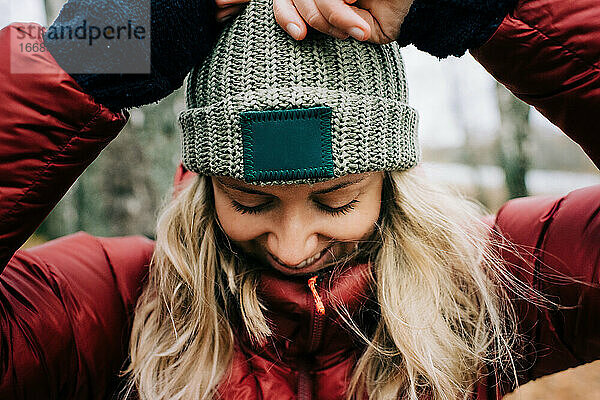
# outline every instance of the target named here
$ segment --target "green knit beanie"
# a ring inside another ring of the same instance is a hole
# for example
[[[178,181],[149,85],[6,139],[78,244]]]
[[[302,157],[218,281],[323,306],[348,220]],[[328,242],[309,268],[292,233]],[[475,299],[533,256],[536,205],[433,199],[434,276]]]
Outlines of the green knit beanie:
[[[203,175],[226,176],[257,184],[285,184],[310,183],[368,171],[405,170],[417,165],[420,154],[417,139],[417,112],[408,105],[404,67],[397,44],[379,45],[361,42],[352,39],[340,40],[312,31],[305,40],[295,41],[277,25],[272,12],[272,0],[251,0],[246,9],[225,28],[214,49],[204,63],[193,69],[187,79],[187,109],[178,116],[183,132],[183,162],[187,169]]]

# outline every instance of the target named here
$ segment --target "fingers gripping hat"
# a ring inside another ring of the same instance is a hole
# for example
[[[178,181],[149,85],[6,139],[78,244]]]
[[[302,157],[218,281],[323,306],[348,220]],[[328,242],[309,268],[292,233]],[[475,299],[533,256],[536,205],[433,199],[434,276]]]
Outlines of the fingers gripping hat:
[[[406,170],[416,165],[420,154],[417,141],[417,112],[407,105],[407,91],[404,68],[397,44],[377,45],[357,41],[353,39],[340,40],[312,31],[304,41],[295,41],[277,25],[272,12],[272,0],[252,0],[243,12],[226,27],[212,52],[202,65],[195,67],[187,78],[187,109],[178,116],[183,132],[183,164],[190,170],[203,175],[222,175],[257,184],[311,183],[354,173],[388,170]]]

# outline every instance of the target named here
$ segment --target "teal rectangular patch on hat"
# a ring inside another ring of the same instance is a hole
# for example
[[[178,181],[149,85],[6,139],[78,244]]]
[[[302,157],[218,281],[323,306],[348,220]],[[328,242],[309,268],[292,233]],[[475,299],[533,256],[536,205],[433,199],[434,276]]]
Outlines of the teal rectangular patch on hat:
[[[261,182],[284,181],[333,177],[333,169],[331,135],[331,107],[315,107],[306,109],[275,110],[265,111],[252,111],[240,113],[243,145],[244,167],[244,177],[247,182]]]

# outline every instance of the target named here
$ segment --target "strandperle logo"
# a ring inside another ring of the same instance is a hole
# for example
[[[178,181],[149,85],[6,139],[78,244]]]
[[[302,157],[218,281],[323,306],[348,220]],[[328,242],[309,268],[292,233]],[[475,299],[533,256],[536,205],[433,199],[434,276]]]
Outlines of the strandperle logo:
[[[25,73],[46,73],[41,70],[48,64],[31,61],[32,53],[49,52],[57,62],[61,69],[70,74],[147,74],[151,72],[151,13],[150,0],[135,0],[117,13],[110,8],[96,7],[83,10],[69,8],[69,2],[65,5],[56,19],[49,28],[33,23],[19,23],[11,29],[11,72],[16,74]]]
[[[52,26],[48,28],[40,26],[17,27],[17,39],[34,38],[42,39],[45,33],[49,40],[85,40],[91,47],[96,40],[102,39],[111,40],[142,40],[147,38],[146,27],[134,23],[129,19],[125,25],[115,25],[97,26],[93,24],[89,24],[87,20],[84,19],[81,24],[74,26],[75,27],[62,25],[58,27]]]

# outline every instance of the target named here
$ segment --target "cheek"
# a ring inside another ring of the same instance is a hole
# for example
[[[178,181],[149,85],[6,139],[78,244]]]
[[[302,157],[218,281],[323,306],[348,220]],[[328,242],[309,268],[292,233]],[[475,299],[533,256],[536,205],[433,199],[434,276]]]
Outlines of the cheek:
[[[340,220],[339,223],[333,223],[332,234],[331,236],[340,240],[357,240],[362,239],[372,233],[379,216],[379,206],[360,210],[357,209],[351,216],[350,214]]]
[[[379,217],[381,204],[379,194],[376,192],[369,196],[365,196],[354,210],[346,215],[331,219],[327,217],[326,232],[329,237],[339,240],[358,240],[363,239],[371,234]]]
[[[215,207],[218,220],[226,235],[232,240],[236,242],[242,242],[251,240],[263,234],[261,231],[260,227],[266,225],[260,221],[261,217],[259,215],[241,214],[231,207],[230,202],[225,195],[219,195],[215,193]]]

